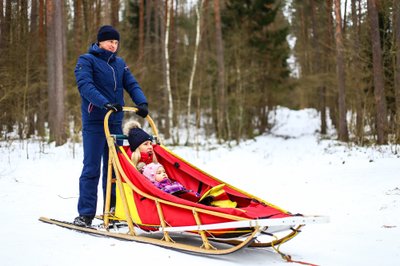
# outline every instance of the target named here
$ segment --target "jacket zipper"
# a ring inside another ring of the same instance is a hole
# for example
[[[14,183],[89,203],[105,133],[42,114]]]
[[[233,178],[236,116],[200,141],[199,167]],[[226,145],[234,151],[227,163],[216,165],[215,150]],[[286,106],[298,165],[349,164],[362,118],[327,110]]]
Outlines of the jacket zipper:
[[[107,64],[111,69],[113,73],[114,85],[114,91],[116,91],[117,87],[115,72],[114,68],[109,64],[110,58],[111,60],[112,55],[108,58],[107,63]]]

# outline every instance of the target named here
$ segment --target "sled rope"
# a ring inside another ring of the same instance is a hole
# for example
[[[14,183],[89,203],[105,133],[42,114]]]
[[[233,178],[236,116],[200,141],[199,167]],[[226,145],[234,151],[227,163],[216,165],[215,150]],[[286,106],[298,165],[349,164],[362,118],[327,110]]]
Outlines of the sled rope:
[[[318,266],[318,265],[306,262],[296,260],[292,260],[291,256],[284,253],[279,250],[279,249],[281,245],[282,244],[288,241],[293,238],[298,234],[299,230],[295,229],[293,229],[295,233],[295,234],[292,235],[283,239],[277,246],[274,245],[274,241],[271,242],[271,246],[282,258],[288,262],[301,264],[304,265],[314,266]],[[271,235],[276,239],[277,242],[278,240],[278,239],[275,235]]]

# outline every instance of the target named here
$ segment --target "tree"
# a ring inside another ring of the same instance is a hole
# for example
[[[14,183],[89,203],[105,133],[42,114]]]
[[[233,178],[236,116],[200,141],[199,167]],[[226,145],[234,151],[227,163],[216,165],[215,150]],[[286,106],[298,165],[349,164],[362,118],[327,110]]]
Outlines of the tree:
[[[351,0],[351,18],[352,22],[353,54],[353,63],[351,64],[352,70],[351,68],[352,73],[356,74],[359,70],[359,65],[355,62],[358,62],[360,57],[361,49],[360,33],[361,29],[361,13],[360,0]],[[356,138],[360,139],[360,144],[363,138],[364,134],[364,130],[363,128],[364,124],[363,119],[364,121],[363,101],[362,92],[362,88],[359,84],[362,82],[362,78],[358,75],[354,75],[354,79],[356,84],[355,92],[356,118],[355,132]],[[358,9],[357,6],[357,1],[358,3]]]
[[[144,0],[140,0],[139,9],[139,40],[138,59],[138,64],[141,68],[142,67],[144,54],[144,11],[145,7],[144,4]]]
[[[111,4],[110,21],[111,25],[115,26],[113,27],[118,27],[119,23],[119,0],[111,0]]]
[[[166,10],[165,32],[164,53],[165,59],[164,57],[165,67],[165,85],[167,93],[168,99],[168,118],[169,130],[174,127],[173,126],[173,118],[174,110],[170,78],[170,72],[169,51],[169,36],[170,30],[171,14],[172,0],[167,0],[166,5],[167,5]]]
[[[316,12],[317,12],[315,0],[309,0],[311,8],[312,34],[312,42],[315,52],[313,58],[313,63],[314,67],[313,67],[315,74],[319,74],[322,70],[322,61],[321,63],[322,56],[320,44],[320,36],[319,32],[317,28],[317,23]],[[317,91],[318,89],[320,100],[320,104],[319,108],[320,112],[320,117],[321,125],[320,130],[321,134],[326,134],[327,129],[326,118],[326,107],[325,94],[326,88],[324,84],[318,84]],[[321,79],[321,83],[323,83],[323,79]]]
[[[48,69],[47,73],[48,85],[49,122],[50,134],[50,139],[55,140],[57,146],[64,144],[66,140],[65,105],[64,107],[65,99],[64,68],[65,59],[64,54],[65,45],[63,41],[64,23],[63,3],[61,1],[47,0],[46,4],[47,40],[47,61]]]
[[[386,99],[384,87],[384,75],[382,59],[381,41],[379,29],[379,25],[377,7],[377,0],[368,0],[367,2],[372,46],[373,64],[373,75],[374,91],[376,114],[376,120],[377,140],[378,144],[383,144],[387,143],[387,120]]]
[[[200,1],[196,7],[196,15],[197,19],[196,28],[196,35],[195,48],[193,56],[193,62],[188,89],[187,111],[187,119],[186,123],[187,129],[187,137],[186,144],[187,142],[188,144],[189,140],[190,132],[189,134],[191,123],[191,105],[193,86],[194,79],[196,71],[198,54],[198,50],[201,39],[201,18],[202,8],[204,0],[200,0]]]
[[[219,140],[226,138],[224,126],[226,108],[225,89],[225,77],[224,54],[224,45],[222,35],[221,25],[220,8],[220,0],[214,0],[214,5],[215,27],[215,39],[216,45],[218,72],[217,70],[218,75],[217,82],[218,105],[216,106],[217,114],[217,119],[216,123],[217,129],[217,136]]]
[[[345,73],[344,50],[342,31],[341,6],[341,0],[335,0],[335,7],[336,27],[335,36],[337,56],[337,68],[338,90],[338,97],[339,119],[339,123],[338,136],[339,140],[348,142],[348,133],[346,115],[347,113],[345,97]]]
[[[396,135],[397,143],[399,143],[400,141],[400,1],[394,1],[394,10],[393,14],[394,20],[393,18],[394,23],[395,45],[396,52],[395,61],[395,80],[394,84],[395,90],[396,116]]]

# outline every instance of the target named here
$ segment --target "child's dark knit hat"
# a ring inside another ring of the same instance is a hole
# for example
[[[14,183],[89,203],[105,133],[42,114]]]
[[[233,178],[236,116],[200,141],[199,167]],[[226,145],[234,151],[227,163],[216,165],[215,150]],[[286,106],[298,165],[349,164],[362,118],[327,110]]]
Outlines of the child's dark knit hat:
[[[150,135],[140,128],[135,127],[130,129],[128,135],[128,143],[129,141],[131,151],[135,151],[140,145],[146,141],[150,140],[151,142],[153,139],[151,135]]]

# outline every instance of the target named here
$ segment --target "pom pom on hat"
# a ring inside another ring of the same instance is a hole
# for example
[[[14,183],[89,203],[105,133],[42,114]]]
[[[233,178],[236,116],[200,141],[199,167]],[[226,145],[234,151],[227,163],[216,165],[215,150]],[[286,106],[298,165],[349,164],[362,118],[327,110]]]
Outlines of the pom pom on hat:
[[[143,175],[151,181],[155,181],[155,175],[158,168],[163,167],[161,164],[157,163],[151,163],[143,167]]]
[[[125,135],[129,135],[129,131],[133,128],[141,128],[141,126],[139,122],[135,120],[130,120],[126,122],[123,127],[123,134]]]
[[[111,26],[109,25],[105,25],[101,27],[100,28],[97,35],[97,41],[99,42],[109,40],[120,40],[120,36],[118,31]]]

